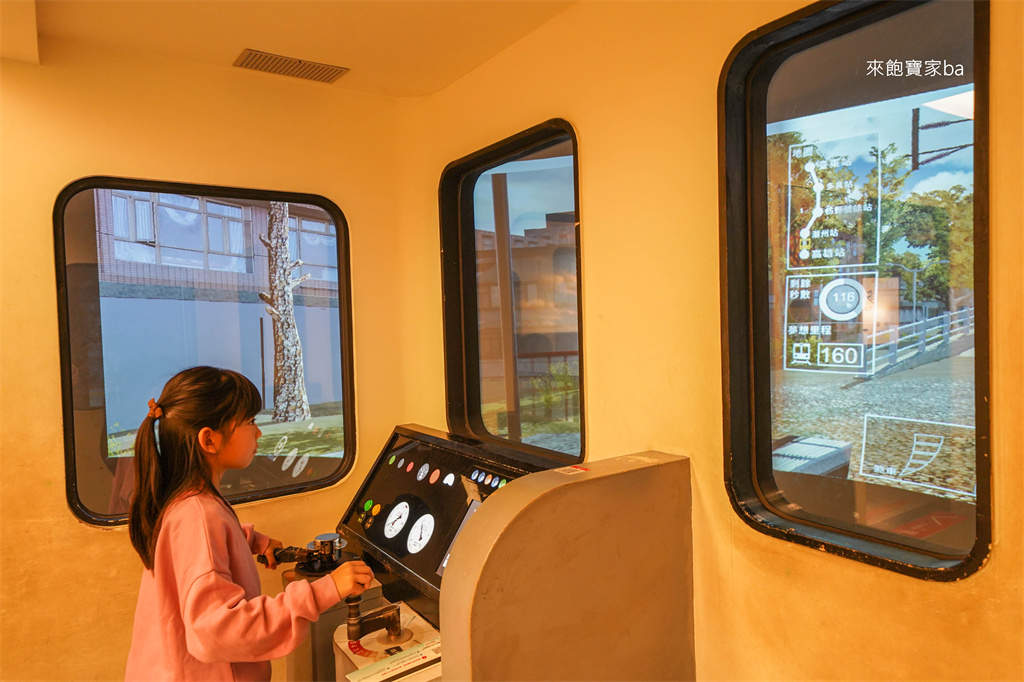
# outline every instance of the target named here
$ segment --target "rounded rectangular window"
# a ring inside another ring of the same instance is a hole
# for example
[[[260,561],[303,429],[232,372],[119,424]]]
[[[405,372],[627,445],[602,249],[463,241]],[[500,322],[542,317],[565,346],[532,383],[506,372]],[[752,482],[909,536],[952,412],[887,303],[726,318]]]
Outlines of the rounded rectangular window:
[[[449,423],[453,431],[516,443],[556,462],[578,461],[583,455],[582,426],[580,327],[578,263],[579,259],[575,140],[571,127],[563,121],[550,121],[449,165],[441,181],[442,242],[444,247],[446,344],[448,356]]]
[[[726,95],[725,111],[742,109],[751,133],[727,127],[726,169],[746,163],[750,222],[736,210],[727,214],[728,326],[732,403],[728,436],[734,498],[741,508],[767,510],[781,527],[795,527],[807,542],[925,577],[950,580],[975,570],[988,551],[987,296],[985,284],[984,168],[975,164],[984,146],[985,79],[975,35],[986,29],[985,17],[969,2],[932,2],[839,6],[838,16],[814,15],[753,39],[732,63],[727,79],[749,78],[746,103]],[[738,364],[750,366],[742,388]],[[752,396],[748,404],[736,399],[738,389]],[[749,284],[750,301],[738,292]]]
[[[166,381],[179,370],[200,364],[238,370],[260,389],[265,408],[256,416],[262,433],[256,457],[247,469],[225,472],[220,491],[233,503],[327,486],[351,468],[354,450],[348,278],[344,215],[331,201],[315,196],[107,178],[86,178],[67,187],[55,205],[56,253],[60,320],[68,501],[74,512],[89,523],[123,524],[134,485],[133,446],[136,430]],[[317,245],[327,275],[314,279],[289,250],[297,220],[317,222],[330,237]]]

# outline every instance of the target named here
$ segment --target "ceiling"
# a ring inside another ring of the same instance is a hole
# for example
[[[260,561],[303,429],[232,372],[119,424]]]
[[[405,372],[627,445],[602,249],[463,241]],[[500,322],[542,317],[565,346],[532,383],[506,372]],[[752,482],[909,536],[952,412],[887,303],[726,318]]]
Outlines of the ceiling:
[[[551,0],[35,0],[36,31],[41,38],[57,38],[230,68],[244,48],[351,69],[331,86],[310,82],[310,87],[334,87],[393,96],[419,96],[439,91],[573,5],[573,1]]]

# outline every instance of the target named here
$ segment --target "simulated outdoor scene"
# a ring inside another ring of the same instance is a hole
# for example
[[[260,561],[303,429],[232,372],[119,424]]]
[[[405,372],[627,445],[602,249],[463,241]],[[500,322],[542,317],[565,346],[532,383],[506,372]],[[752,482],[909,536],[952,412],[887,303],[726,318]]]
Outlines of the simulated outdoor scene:
[[[337,227],[331,215],[316,205],[103,187],[81,192],[70,201],[65,216],[66,241],[85,243],[84,234],[91,233],[94,263],[68,261],[69,307],[77,472],[83,501],[95,514],[115,516],[126,513],[133,483],[133,446],[136,430],[167,380],[179,370],[201,364],[240,371],[260,390],[265,406],[256,419],[262,433],[257,457],[246,470],[226,472],[220,490],[229,497],[325,478],[337,471],[344,453]],[[102,438],[95,438],[93,428],[102,428]]]
[[[567,141],[489,170],[478,178],[473,194],[477,267],[477,309],[479,334],[481,410],[485,428],[493,435],[576,456],[580,455],[579,322],[577,291],[575,179],[571,144]]]
[[[805,483],[787,474],[815,475],[821,498],[828,478],[870,483],[851,504],[851,521],[920,540],[961,523],[973,527],[973,502],[976,496],[974,347],[975,335],[973,236],[973,85],[964,85],[769,124],[768,145],[773,466],[778,482],[788,481],[795,500]],[[919,494],[967,504],[951,510],[948,505],[923,517],[907,510],[920,507]],[[915,495],[887,495],[883,489],[907,491]]]

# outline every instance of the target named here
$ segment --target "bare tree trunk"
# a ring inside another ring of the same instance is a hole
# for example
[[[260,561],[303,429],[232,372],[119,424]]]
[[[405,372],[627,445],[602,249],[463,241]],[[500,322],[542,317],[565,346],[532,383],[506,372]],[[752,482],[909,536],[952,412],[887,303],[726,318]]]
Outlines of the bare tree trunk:
[[[266,308],[273,321],[274,357],[274,422],[293,422],[310,418],[310,411],[304,381],[302,349],[294,314],[293,289],[310,276],[306,274],[296,280],[291,277],[292,270],[301,265],[302,261],[291,261],[288,248],[289,222],[288,204],[283,202],[270,202],[268,236],[260,235],[260,240],[268,250],[270,293],[259,293],[260,298],[267,304]]]

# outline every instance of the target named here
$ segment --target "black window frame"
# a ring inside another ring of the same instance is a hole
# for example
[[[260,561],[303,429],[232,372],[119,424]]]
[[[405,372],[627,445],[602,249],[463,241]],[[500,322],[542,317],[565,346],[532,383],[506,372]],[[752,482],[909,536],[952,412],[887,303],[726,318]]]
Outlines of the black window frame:
[[[456,435],[499,444],[520,455],[520,461],[547,468],[583,462],[586,454],[586,434],[581,267],[578,141],[574,127],[565,119],[553,118],[452,162],[442,172],[438,190],[441,245],[446,407],[449,430]],[[579,358],[580,453],[578,457],[495,436],[489,433],[483,424],[481,409],[477,310],[476,255],[473,209],[473,191],[476,181],[484,172],[565,137],[572,143],[573,159],[575,215],[575,250],[577,281],[577,314],[580,343]]]
[[[764,148],[767,86],[784,60],[795,53],[923,4],[918,1],[847,0],[843,2],[818,2],[754,31],[737,44],[724,65],[719,84],[719,158],[721,301],[723,370],[724,481],[733,509],[748,525],[760,533],[921,579],[946,582],[962,579],[978,571],[988,558],[991,540],[991,466],[988,214],[989,8],[987,0],[974,0],[973,70],[975,87],[974,218],[976,326],[975,373],[977,506],[975,543],[963,558],[934,555],[836,527],[791,516],[773,505],[782,497],[772,474],[770,368],[768,353],[768,296],[759,296],[768,271],[767,234],[759,227],[764,210],[764,171],[758,168],[758,145]]]
[[[233,505],[265,499],[272,499],[329,487],[344,478],[354,467],[356,454],[356,432],[349,234],[348,224],[344,214],[334,202],[320,195],[284,191],[266,190],[104,176],[88,176],[70,183],[59,194],[54,204],[53,217],[62,404],[66,494],[69,507],[76,517],[89,525],[111,527],[127,524],[127,514],[107,515],[90,510],[80,499],[75,448],[74,414],[68,296],[64,217],[69,201],[81,192],[97,190],[123,190],[177,194],[249,201],[277,201],[318,206],[335,220],[338,254],[338,302],[344,454],[338,471],[330,476],[308,483],[296,483],[263,491],[226,495],[227,501]]]

